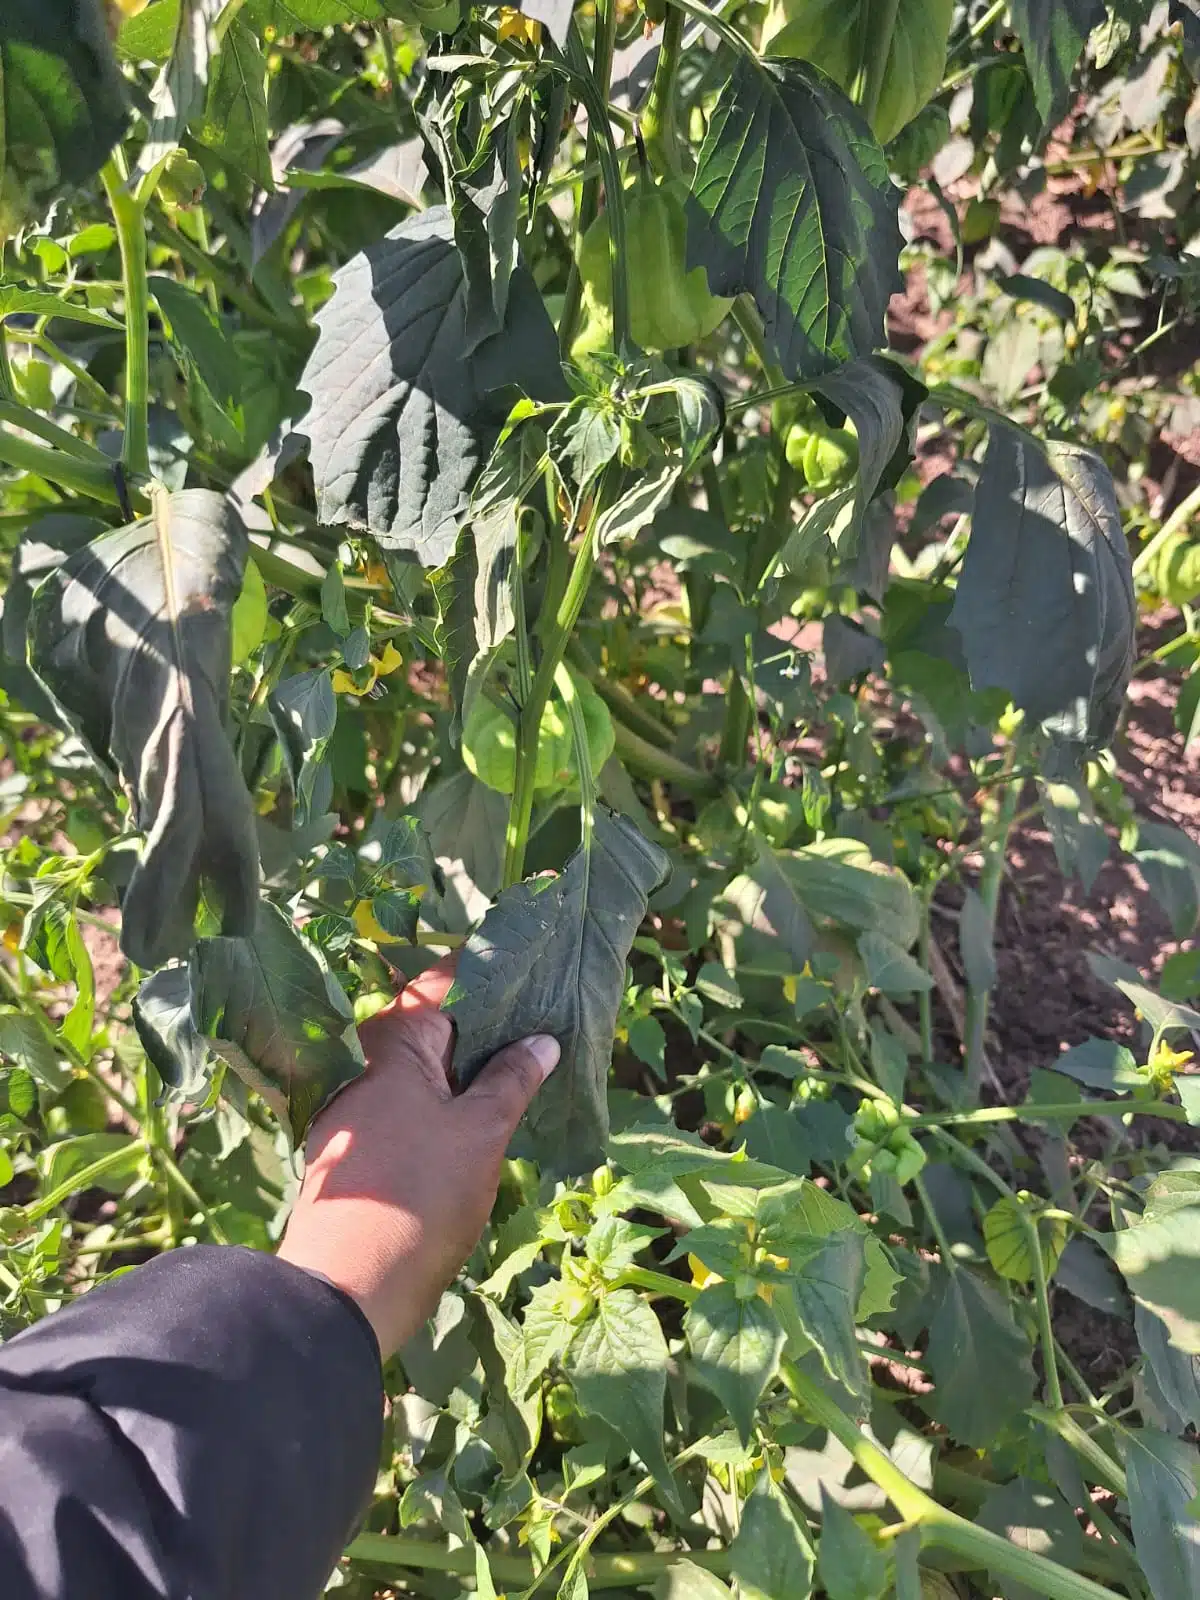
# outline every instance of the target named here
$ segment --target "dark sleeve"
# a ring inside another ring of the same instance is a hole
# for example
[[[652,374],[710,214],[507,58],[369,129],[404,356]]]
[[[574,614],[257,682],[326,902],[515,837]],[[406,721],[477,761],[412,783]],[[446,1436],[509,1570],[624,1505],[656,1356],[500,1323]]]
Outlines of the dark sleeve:
[[[0,1596],[13,1600],[315,1600],[372,1493],[383,1425],[381,1375],[375,1335],[356,1305],[327,1282],[268,1255],[235,1247],[196,1247],[167,1254],[81,1297],[0,1348]]]

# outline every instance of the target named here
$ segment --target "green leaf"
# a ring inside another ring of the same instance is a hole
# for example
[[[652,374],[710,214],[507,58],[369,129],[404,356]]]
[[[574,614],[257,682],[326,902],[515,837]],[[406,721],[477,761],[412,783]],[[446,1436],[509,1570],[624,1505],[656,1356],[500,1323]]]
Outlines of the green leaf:
[[[384,5],[381,0],[248,0],[244,15],[258,30],[273,27],[278,35],[286,35],[306,31],[316,31],[362,21],[379,21],[396,9]]]
[[[1061,1495],[1043,1483],[1021,1476],[989,1492],[978,1518],[979,1525],[1000,1536],[1014,1546],[1053,1561],[1073,1572],[1077,1572],[1084,1558],[1083,1537],[1071,1509]],[[1037,1591],[1006,1576],[993,1575],[993,1580],[1009,1600],[1038,1600]]]
[[[596,816],[590,851],[581,846],[557,878],[536,878],[506,889],[460,953],[454,986],[446,1000],[458,1030],[453,1069],[461,1086],[467,1084],[490,1057],[505,1045],[533,1033],[552,1033],[562,1048],[561,1062],[534,1099],[527,1121],[543,1166],[561,1176],[591,1170],[604,1158],[608,1128],[606,1087],[617,1011],[624,991],[626,959],[652,891],[664,880],[669,865],[665,852],[644,838],[631,822],[601,809]]]
[[[142,1142],[125,1133],[97,1131],[61,1140],[46,1147],[37,1157],[37,1167],[45,1190],[52,1190],[68,1182],[93,1163],[124,1150],[126,1158],[95,1180],[96,1186],[112,1194],[121,1195],[137,1173],[145,1153]]]
[[[815,948],[815,934],[806,908],[785,870],[782,854],[772,849],[760,835],[754,834],[756,859],[724,889],[719,906],[731,919],[732,931],[784,957],[788,969],[800,972]],[[743,960],[751,953],[742,951]]]
[[[772,0],[764,22],[761,49],[774,55],[803,57],[826,73],[849,94],[867,72],[879,47],[880,22],[867,0],[779,0]],[[945,68],[947,38],[953,14],[952,0],[901,0],[891,11],[892,23],[873,127],[881,143],[887,144],[930,101],[940,86]]]
[[[654,1600],[732,1600],[732,1591],[712,1573],[690,1561],[681,1559],[672,1563],[668,1571],[659,1578],[653,1591]]]
[[[180,0],[170,8],[176,12],[176,24],[169,59],[165,61],[151,92],[151,111],[146,139],[139,154],[137,168],[138,173],[150,173],[181,144],[189,124],[205,105],[211,66],[218,49],[213,27],[225,6],[225,0]],[[128,48],[123,32],[122,43]]]
[[[1134,1325],[1140,1347],[1150,1369],[1143,1379],[1166,1408],[1179,1434],[1187,1427],[1200,1428],[1200,1356],[1183,1352],[1172,1344],[1166,1324],[1139,1304],[1134,1307]]]
[[[7,1063],[13,1062],[54,1093],[60,1093],[70,1081],[70,1074],[60,1061],[59,1054],[52,1041],[33,1018],[15,1010],[3,1009],[0,1013],[0,1057]]]
[[[241,375],[237,353],[201,294],[167,277],[153,273],[148,280],[151,291],[166,322],[170,340],[182,356],[185,367],[193,367],[218,404],[226,408],[234,407],[240,402],[242,391]]]
[[[985,995],[995,984],[997,970],[994,943],[992,921],[978,892],[968,884],[964,889],[964,897],[959,923],[958,944],[964,972],[969,986]]]
[[[773,1311],[756,1293],[747,1298],[739,1298],[732,1283],[720,1282],[703,1289],[687,1312],[684,1325],[696,1378],[717,1396],[733,1420],[744,1443],[750,1443],[756,1408],[765,1388],[777,1372],[783,1345],[783,1332]]]
[[[225,32],[208,84],[203,114],[192,130],[199,143],[213,150],[226,165],[265,189],[273,189],[266,97],[266,64],[256,34],[241,17],[235,16]]]
[[[888,1561],[885,1552],[879,1548],[851,1513],[830,1496],[826,1486],[821,1484],[821,1533],[818,1550],[817,1573],[829,1600],[880,1600],[888,1587]]]
[[[676,1493],[663,1446],[663,1411],[669,1355],[661,1327],[650,1305],[633,1291],[611,1290],[600,1297],[596,1315],[579,1331],[565,1360],[581,1409],[607,1423],[640,1458],[673,1504]]]
[[[1086,894],[1090,892],[1110,853],[1110,840],[1096,813],[1095,805],[1085,785],[1073,780],[1040,784],[1043,800],[1043,814],[1050,833],[1058,864],[1064,876],[1078,876]]]
[[[284,678],[269,695],[268,708],[291,784],[299,820],[303,823],[327,810],[332,796],[332,778],[327,759],[329,746],[337,723],[337,705],[328,668],[319,668]]]
[[[1130,1519],[1137,1553],[1155,1600],[1191,1600],[1200,1590],[1200,1523],[1196,1519],[1195,1501],[1200,1484],[1195,1445],[1150,1428],[1124,1430]]]
[[[502,877],[507,798],[486,786],[464,769],[436,783],[422,793],[417,811],[430,839],[431,847],[445,874],[446,884],[442,910],[447,930],[465,933],[478,922],[499,890]]]
[[[135,824],[147,839],[123,900],[121,948],[132,961],[149,970],[190,949],[202,883],[211,888],[222,908],[223,932],[237,934],[253,927],[258,894],[259,866],[253,807],[225,731],[230,679],[230,616],[242,586],[248,540],[243,525],[227,501],[205,489],[160,496],[153,515],[90,541],[43,581],[32,598],[29,640],[30,664],[74,722],[100,762],[115,766],[132,801]]]
[[[899,285],[898,191],[891,185],[883,154],[859,113],[830,80],[805,63],[793,60],[752,61],[739,56],[714,108],[699,159],[688,210],[688,268],[703,265],[714,295],[752,294],[765,323],[768,342],[785,374],[793,380],[809,379],[871,352],[883,343],[883,318],[889,297]]]
[[[1040,1247],[1044,1273],[1048,1279],[1052,1277],[1067,1240],[1067,1224],[1058,1219],[1036,1220],[1036,1214],[1028,1210],[1017,1195],[1000,1197],[984,1215],[982,1227],[988,1258],[998,1275],[1016,1282],[1027,1283],[1033,1280],[1035,1262],[1022,1216],[1028,1216],[1034,1223]]]
[[[933,987],[933,979],[912,956],[887,936],[873,931],[859,935],[858,950],[864,964],[868,986],[888,996],[902,996],[927,992]]]
[[[919,931],[920,913],[915,893],[902,872],[872,859],[866,846],[854,839],[830,838],[799,850],[777,852],[783,872],[812,917],[831,920],[853,930],[877,932],[905,950],[915,942]]]
[[[915,416],[917,399],[906,405],[909,397],[899,369],[879,358],[857,360],[824,377],[814,388],[833,403],[853,421],[857,437],[859,466],[855,481],[855,512],[853,526],[856,536],[862,520],[905,436],[906,413]]]
[[[70,302],[47,290],[29,288],[12,284],[0,285],[0,319],[12,314],[57,318],[118,331],[122,325],[107,313]]]
[[[1105,1241],[1134,1298],[1165,1323],[1175,1348],[1190,1355],[1200,1355],[1200,1195],[1190,1196],[1185,1192],[1182,1204],[1148,1205],[1144,1216]]]
[[[1053,1071],[1063,1074],[1088,1087],[1114,1093],[1125,1093],[1146,1086],[1146,1075],[1138,1070],[1133,1054],[1128,1048],[1114,1040],[1103,1038],[1090,1038],[1070,1048],[1053,1060]]]
[[[318,340],[299,383],[313,401],[302,428],[308,437],[321,521],[372,533],[385,549],[414,551],[426,566],[441,567],[448,560],[468,511],[471,488],[507,417],[513,387],[538,399],[557,399],[563,387],[555,332],[528,271],[519,265],[513,272],[503,328],[464,359],[467,290],[447,210],[432,208],[405,221],[334,274],[335,295],[317,316]]]
[[[144,981],[133,1001],[132,1012],[135,1028],[147,1057],[158,1072],[163,1084],[181,1099],[203,1100],[211,1078],[211,1057],[209,1049],[193,1023],[190,973],[186,965],[162,969]]]
[[[3,25],[0,34],[0,181],[7,203],[31,210],[40,208],[62,184],[81,184],[95,174],[123,133],[129,113],[124,84],[111,49],[102,0],[5,0]]]
[[[1104,20],[1105,8],[1101,0],[1009,0],[1012,25],[1023,43],[1038,111],[1044,123],[1049,123],[1065,110],[1072,75],[1091,31]]]
[[[805,1600],[811,1595],[815,1555],[807,1529],[766,1470],[762,1471],[743,1505],[740,1527],[730,1546],[730,1565],[742,1600]]]
[[[1026,714],[1066,746],[1104,746],[1114,733],[1133,663],[1135,607],[1131,561],[1111,477],[1101,458],[1070,444],[1038,442],[1006,426],[994,425],[975,497],[972,530],[950,620],[962,636],[973,689],[1003,688]]]
[[[1034,1377],[1028,1342],[1015,1325],[1007,1300],[990,1284],[962,1267],[952,1272],[940,1267],[937,1272],[937,1292],[929,1322],[928,1365],[935,1382],[934,1392],[923,1401],[929,1411],[960,1443],[982,1448],[994,1442],[1007,1423],[1033,1401]]]
[[[863,1235],[855,1229],[843,1229],[826,1236],[815,1249],[791,1268],[786,1289],[777,1290],[776,1300],[786,1327],[790,1302],[805,1337],[817,1348],[827,1372],[854,1396],[866,1392],[866,1367],[855,1336],[856,1315],[865,1280],[866,1267]]]
[[[366,1070],[350,1004],[316,947],[296,931],[288,915],[264,900],[252,936],[200,939],[192,957],[192,1017],[197,1030],[245,1082],[263,1096],[300,1145],[313,1117],[338,1091]]]
[[[1191,937],[1200,918],[1200,848],[1181,830],[1169,825],[1138,820],[1138,847],[1132,852],[1153,899],[1166,913],[1176,939],[1182,940]]]

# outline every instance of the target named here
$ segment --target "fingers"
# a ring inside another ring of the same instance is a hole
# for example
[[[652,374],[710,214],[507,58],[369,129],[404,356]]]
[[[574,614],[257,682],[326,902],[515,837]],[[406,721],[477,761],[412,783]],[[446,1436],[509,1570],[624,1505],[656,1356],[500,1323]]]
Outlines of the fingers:
[[[559,1062],[560,1048],[556,1040],[548,1035],[534,1035],[506,1047],[495,1055],[480,1072],[472,1085],[458,1101],[464,1112],[482,1124],[492,1136],[500,1134],[506,1144],[537,1091]]]
[[[448,1075],[453,1041],[453,1027],[448,1015],[439,1009],[453,982],[457,953],[453,953],[417,976],[390,1002],[360,1027],[359,1032],[369,1066],[386,1068],[392,1065],[412,1065],[414,1060],[442,1098],[449,1097]]]

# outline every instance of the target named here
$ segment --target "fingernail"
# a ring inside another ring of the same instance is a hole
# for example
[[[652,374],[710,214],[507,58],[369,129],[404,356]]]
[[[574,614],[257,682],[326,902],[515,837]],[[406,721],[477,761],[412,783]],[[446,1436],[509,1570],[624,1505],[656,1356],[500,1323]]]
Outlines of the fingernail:
[[[561,1054],[560,1047],[556,1039],[548,1035],[540,1034],[528,1037],[525,1041],[525,1046],[539,1068],[542,1082],[548,1077],[558,1063]]]

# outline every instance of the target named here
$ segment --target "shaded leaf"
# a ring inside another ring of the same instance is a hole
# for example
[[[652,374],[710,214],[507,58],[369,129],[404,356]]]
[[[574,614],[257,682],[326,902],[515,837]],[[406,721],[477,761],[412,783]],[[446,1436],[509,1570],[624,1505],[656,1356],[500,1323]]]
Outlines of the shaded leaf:
[[[857,437],[859,467],[855,481],[855,527],[861,526],[862,519],[905,435],[906,421],[916,415],[919,387],[910,397],[901,370],[878,357],[856,360],[827,375],[813,387],[832,402],[853,421]]]
[[[1134,1298],[1165,1323],[1174,1347],[1188,1355],[1200,1355],[1200,1194],[1192,1202],[1158,1207],[1150,1204],[1143,1216],[1105,1241]]]
[[[185,368],[193,368],[218,403],[227,408],[239,404],[242,390],[241,375],[237,351],[213,315],[206,301],[199,293],[163,275],[151,274],[148,283],[167,325],[172,344],[180,351]]]
[[[192,959],[192,1016],[196,1029],[250,1087],[260,1093],[300,1144],[313,1117],[338,1091],[366,1070],[349,1002],[315,946],[296,930],[287,914],[268,902],[261,902],[257,925],[250,937],[217,937],[198,940]]]
[[[1023,44],[1038,110],[1043,122],[1048,123],[1065,110],[1072,75],[1091,31],[1105,19],[1104,0],[1009,0],[1012,24]]]
[[[530,275],[519,265],[512,274],[504,327],[463,360],[467,292],[447,210],[436,207],[405,221],[334,274],[336,293],[317,318],[319,337],[299,383],[313,401],[305,421],[321,520],[372,533],[387,550],[413,550],[427,566],[442,566],[450,556],[468,508],[471,487],[508,414],[509,404],[497,391],[514,387],[537,398],[555,398],[563,391],[556,336]]]
[[[1188,1427],[1200,1428],[1200,1355],[1185,1353],[1172,1344],[1166,1324],[1140,1304],[1134,1307],[1134,1325],[1140,1347],[1149,1367],[1149,1376],[1157,1392],[1155,1397],[1163,1403],[1180,1434]]]
[[[714,1393],[728,1411],[744,1443],[750,1443],[757,1405],[765,1388],[776,1373],[783,1346],[783,1332],[771,1308],[756,1294],[741,1299],[730,1282],[721,1282],[705,1287],[689,1308],[684,1325],[696,1378]]]
[[[560,1063],[535,1098],[526,1117],[543,1165],[560,1175],[590,1170],[604,1158],[608,1129],[606,1090],[616,1015],[624,989],[626,957],[646,909],[647,897],[667,875],[668,858],[627,820],[601,809],[597,814],[590,850],[577,849],[558,878],[536,878],[505,889],[460,954],[454,986],[446,1000],[457,1028],[454,1068],[458,1083],[465,1087],[484,1063],[503,1046],[535,1032],[555,1035],[563,1051]]]
[[[1069,1048],[1052,1061],[1053,1070],[1089,1087],[1114,1093],[1126,1093],[1145,1086],[1146,1076],[1138,1070],[1133,1054],[1128,1048],[1114,1040],[1103,1038],[1092,1038]]]
[[[226,30],[209,77],[203,114],[192,129],[195,138],[219,156],[223,162],[265,189],[273,189],[266,97],[266,64],[257,36],[242,17],[235,16]]]
[[[289,676],[278,683],[268,698],[268,710],[279,741],[301,825],[327,811],[332,794],[332,776],[327,760],[328,749],[337,723],[337,706],[329,669],[320,668]]]
[[[640,1458],[672,1501],[676,1495],[663,1444],[663,1418],[668,1350],[658,1319],[649,1304],[631,1290],[619,1289],[601,1295],[595,1316],[578,1332],[565,1359],[581,1409],[609,1424]]]
[[[1200,1590],[1200,1523],[1196,1516],[1195,1503],[1200,1482],[1195,1445],[1150,1428],[1125,1430],[1129,1510],[1137,1555],[1156,1600],[1192,1600]]]
[[[793,1262],[786,1291],[777,1291],[781,1317],[787,1322],[784,1307],[789,1299],[805,1335],[817,1349],[828,1373],[852,1394],[862,1395],[866,1387],[866,1367],[855,1336],[856,1314],[865,1283],[866,1265],[863,1234],[854,1229],[844,1228],[827,1235],[798,1266]]]
[[[888,1558],[850,1512],[829,1495],[826,1485],[821,1485],[821,1535],[818,1549],[817,1572],[828,1600],[880,1600],[888,1586]]]
[[[762,1470],[743,1506],[739,1529],[730,1546],[730,1566],[743,1600],[804,1600],[811,1594],[815,1557],[809,1532],[767,1470]]]
[[[1181,940],[1190,937],[1200,919],[1200,847],[1181,830],[1166,824],[1138,821],[1138,846],[1132,853],[1154,900],[1168,916],[1175,938]]]
[[[752,294],[765,322],[768,341],[786,375],[794,380],[816,377],[872,351],[883,342],[883,316],[890,295],[899,285],[898,191],[893,190],[881,150],[858,112],[830,80],[802,60],[754,61],[739,57],[714,109],[699,158],[688,209],[688,267],[704,266],[714,295]]]
[[[993,939],[992,921],[978,892],[968,885],[964,889],[964,899],[960,916],[958,940],[960,956],[967,981],[972,988],[986,994],[995,983],[997,970]]]
[[[1083,1537],[1071,1509],[1060,1495],[1046,1484],[1022,1476],[990,1491],[978,1518],[979,1525],[1002,1536],[1010,1544],[1056,1562],[1073,1572],[1077,1572],[1084,1556]],[[1007,1600],[1039,1600],[1037,1591],[1004,1575],[1003,1592]]]
[[[149,173],[181,143],[189,123],[205,104],[211,64],[219,49],[212,28],[224,7],[224,0],[178,0],[176,25],[169,59],[164,64],[150,94],[151,108],[146,138],[138,157],[137,172]]]
[[[936,1387],[923,1403],[960,1443],[981,1447],[991,1444],[1009,1421],[1031,1403],[1035,1389],[1028,1342],[1015,1325],[1007,1300],[990,1284],[961,1266],[956,1272],[939,1267],[935,1275],[936,1298],[929,1321],[928,1365]],[[973,1353],[970,1361],[963,1360],[964,1350]],[[980,1381],[980,1372],[989,1375],[986,1383]]]
[[[1134,601],[1131,562],[1109,471],[1099,458],[1075,446],[1052,442],[1043,446],[1005,426],[994,425],[976,492],[972,531],[950,620],[962,635],[973,689],[1003,688],[1030,717],[1067,746],[1104,746],[1114,733],[1133,662]]]
[[[732,1592],[729,1587],[708,1571],[692,1562],[682,1559],[672,1563],[671,1567],[657,1582],[653,1592],[654,1600],[731,1600]]]
[[[1071,781],[1042,783],[1043,814],[1049,830],[1059,866],[1065,877],[1077,876],[1087,894],[1090,890],[1110,853],[1109,837],[1098,817],[1090,794],[1084,784]]]
[[[893,940],[882,934],[873,931],[859,935],[858,950],[863,961],[868,986],[890,996],[901,996],[927,992],[933,987],[933,979],[918,962]]]
[[[202,883],[212,888],[222,907],[223,931],[235,935],[254,927],[259,871],[253,807],[224,729],[230,679],[230,616],[242,586],[247,547],[245,528],[227,501],[205,489],[158,496],[153,515],[92,540],[47,577],[34,594],[30,616],[29,661],[103,764],[115,766],[132,801],[135,823],[147,839],[123,900],[121,948],[137,964],[150,969],[189,951]]]
[[[442,912],[446,929],[465,933],[480,919],[499,890],[502,879],[505,828],[508,806],[507,797],[483,784],[465,769],[434,784],[421,796],[417,812],[430,838],[431,847],[446,880]]]
[[[186,965],[163,968],[144,981],[133,1000],[132,1016],[141,1045],[165,1086],[182,1098],[203,1099],[211,1077],[211,1052],[193,1023],[190,973]]]

